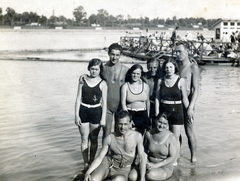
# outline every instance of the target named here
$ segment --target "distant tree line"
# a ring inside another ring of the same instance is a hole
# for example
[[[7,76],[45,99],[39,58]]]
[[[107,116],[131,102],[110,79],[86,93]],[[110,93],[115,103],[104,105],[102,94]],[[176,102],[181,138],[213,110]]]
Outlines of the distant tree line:
[[[73,10],[73,18],[72,19],[61,16],[58,17],[53,15],[48,18],[43,15],[39,15],[34,12],[29,12],[17,13],[13,8],[7,7],[5,15],[0,7],[0,25],[4,26],[5,25],[11,26],[18,25],[20,26],[25,25],[30,25],[53,26],[65,26],[69,25],[74,26],[90,26],[113,27],[137,27],[141,28],[162,26],[167,27],[173,27],[177,25],[181,27],[193,27],[195,24],[203,28],[209,28],[215,23],[217,19],[192,18],[183,18],[177,19],[177,17],[169,18],[166,19],[162,18],[157,18],[151,19],[147,17],[142,18],[133,18],[129,15],[124,18],[124,16],[120,14],[116,16],[110,15],[106,10],[102,9],[98,10],[98,14],[91,14],[87,19],[87,12],[85,11],[83,6],[79,6]]]

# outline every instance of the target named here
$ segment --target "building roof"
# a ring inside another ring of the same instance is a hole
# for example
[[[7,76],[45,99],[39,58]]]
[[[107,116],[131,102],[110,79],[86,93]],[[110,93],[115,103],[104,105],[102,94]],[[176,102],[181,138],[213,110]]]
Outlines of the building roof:
[[[220,23],[224,21],[235,21],[236,23],[236,21],[239,22],[240,22],[240,19],[224,19],[220,18],[209,28],[212,29]]]

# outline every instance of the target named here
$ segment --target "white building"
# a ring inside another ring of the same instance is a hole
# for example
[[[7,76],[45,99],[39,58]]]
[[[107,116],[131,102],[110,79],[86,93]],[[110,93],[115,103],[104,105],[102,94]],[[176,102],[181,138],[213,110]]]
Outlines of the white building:
[[[217,40],[221,40],[223,35],[223,33],[227,32],[228,36],[229,36],[233,33],[231,32],[236,32],[236,31],[240,32],[240,19],[236,20],[238,19],[219,19],[215,22],[217,23],[214,23],[210,29],[211,29],[215,31],[215,35],[214,39]]]

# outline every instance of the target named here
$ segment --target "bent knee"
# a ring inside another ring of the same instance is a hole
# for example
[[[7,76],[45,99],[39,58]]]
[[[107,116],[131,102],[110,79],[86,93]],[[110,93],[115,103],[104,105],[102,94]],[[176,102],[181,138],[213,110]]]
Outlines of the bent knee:
[[[138,177],[138,173],[135,171],[133,171],[129,174],[128,179],[130,181],[136,181]]]
[[[113,179],[111,180],[114,181],[127,181],[127,178],[123,175],[119,175],[117,176]]]
[[[151,171],[147,173],[146,176],[147,180],[155,181],[164,180],[167,178],[167,173],[165,172],[161,172]]]

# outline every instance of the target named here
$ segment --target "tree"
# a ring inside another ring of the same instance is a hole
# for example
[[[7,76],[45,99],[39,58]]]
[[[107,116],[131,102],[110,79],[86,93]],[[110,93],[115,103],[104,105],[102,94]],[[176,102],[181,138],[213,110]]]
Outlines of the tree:
[[[98,24],[98,20],[96,15],[95,14],[91,14],[93,15],[90,15],[88,19],[89,19],[89,23],[92,24]]]
[[[7,24],[12,25],[13,25],[14,22],[14,18],[16,13],[14,9],[9,7],[7,7],[6,11],[7,13],[4,18]]]
[[[123,19],[124,21],[124,16],[120,14],[121,15],[117,15],[116,17],[117,23],[118,21],[118,26],[121,26]]]
[[[100,25],[104,25],[105,27],[109,14],[106,10],[102,9],[99,9],[101,10],[98,10],[98,14],[97,15]]]
[[[73,15],[74,16],[76,20],[80,25],[81,26],[82,19],[85,18],[86,18],[87,13],[85,11],[83,7],[84,6],[78,6],[75,10],[74,8]]]

